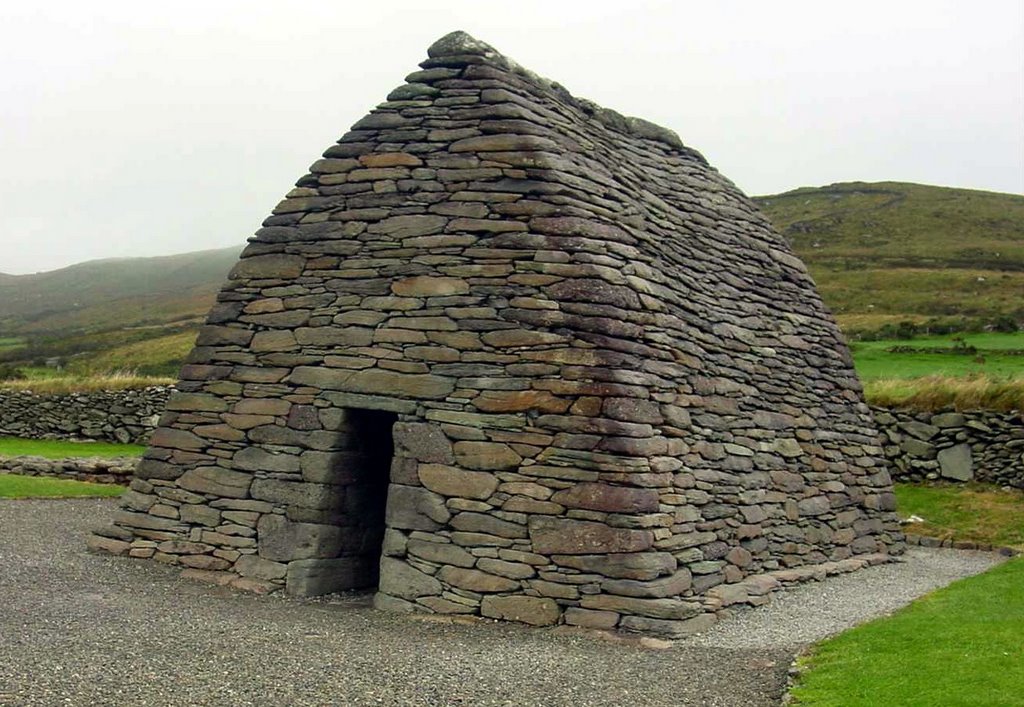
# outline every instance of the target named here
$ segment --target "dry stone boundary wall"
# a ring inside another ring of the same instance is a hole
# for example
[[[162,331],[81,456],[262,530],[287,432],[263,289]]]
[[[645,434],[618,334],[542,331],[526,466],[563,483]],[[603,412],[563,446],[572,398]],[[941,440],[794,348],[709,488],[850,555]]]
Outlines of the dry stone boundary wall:
[[[35,456],[26,456],[6,457],[0,456],[0,473],[7,473],[28,476],[50,477],[89,482],[127,485],[130,481],[138,460],[132,457],[116,458],[79,458],[51,459]]]
[[[158,424],[159,418],[173,389],[169,386],[155,386],[139,389],[46,395],[25,391],[0,391],[0,436],[14,436],[31,439],[89,439],[108,442],[145,444]]]
[[[876,408],[872,411],[882,434],[884,453],[890,464],[890,472],[894,479],[902,481],[922,481],[931,480],[964,481],[974,480],[1024,489],[1024,416],[1020,411],[1002,412],[980,410],[960,412],[953,411],[923,412]]]

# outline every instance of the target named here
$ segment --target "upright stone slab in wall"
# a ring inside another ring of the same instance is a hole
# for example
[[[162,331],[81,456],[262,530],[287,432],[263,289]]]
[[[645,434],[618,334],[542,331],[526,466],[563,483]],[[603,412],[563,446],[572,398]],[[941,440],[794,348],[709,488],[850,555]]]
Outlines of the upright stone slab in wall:
[[[575,98],[461,32],[432,45],[422,68],[323,154],[264,222],[228,278],[113,526],[92,540],[97,548],[184,565],[194,575],[262,591],[283,587],[298,594],[377,586],[377,606],[389,609],[474,614],[535,624],[570,623],[675,635],[706,626],[721,606],[763,595],[773,584],[761,576],[811,566],[854,568],[900,546],[889,479],[846,347],[801,263],[746,197],[669,131]]]

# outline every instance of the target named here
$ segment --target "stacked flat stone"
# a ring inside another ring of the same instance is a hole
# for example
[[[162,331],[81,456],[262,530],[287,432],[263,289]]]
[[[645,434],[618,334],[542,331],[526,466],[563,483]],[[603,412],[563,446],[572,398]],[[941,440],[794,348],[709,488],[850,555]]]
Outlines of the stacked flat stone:
[[[93,483],[114,484],[126,484],[130,483],[137,461],[135,457],[100,458],[80,457],[53,459],[30,455],[23,456],[0,456],[0,473],[8,473],[17,475],[59,478]]]
[[[1001,412],[989,410],[920,412],[894,409],[874,408],[874,416],[882,433],[883,450],[889,462],[892,475],[898,480],[909,481],[943,480],[950,481],[979,481],[1024,489],[1024,417],[1020,411]]]
[[[558,623],[675,635],[706,627],[723,605],[763,595],[779,582],[770,573],[808,566],[853,569],[902,549],[889,476],[846,346],[799,259],[745,196],[669,131],[574,98],[461,32],[436,42],[418,71],[316,161],[251,240],[213,309],[113,526],[93,539],[93,547],[186,566],[190,575],[256,590],[306,594],[375,585],[378,608],[475,615],[546,625]]]
[[[138,389],[80,392],[61,394],[41,394],[30,391],[0,391],[0,436],[13,436],[32,439],[86,439],[122,443],[145,444],[155,427],[171,393],[169,386],[151,386]]]

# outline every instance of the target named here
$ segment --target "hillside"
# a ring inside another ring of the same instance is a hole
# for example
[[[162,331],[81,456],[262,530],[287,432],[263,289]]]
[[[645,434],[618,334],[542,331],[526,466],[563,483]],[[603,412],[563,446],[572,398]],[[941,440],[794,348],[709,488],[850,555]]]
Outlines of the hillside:
[[[1024,322],[1024,196],[891,182],[875,183],[851,182],[754,198],[807,264],[824,297],[850,338],[902,337],[915,333],[1011,328]],[[17,276],[0,273],[0,361],[23,366],[56,355],[80,373],[128,367],[147,373],[171,375],[235,260],[241,246],[165,257],[93,261],[51,272]]]
[[[53,271],[28,275],[0,274],[0,365],[32,366],[54,357],[84,372],[109,368],[116,362],[119,368],[133,368],[147,374],[166,375],[175,373],[183,353],[205,315],[242,246],[160,257],[115,259],[92,261]]]
[[[54,271],[25,275],[0,274],[0,332],[24,334],[62,330],[88,331],[108,327],[158,325],[202,316],[227,273],[237,258],[241,246],[160,257],[114,259],[90,261]]]
[[[904,321],[928,324],[933,331],[976,329],[1013,319],[1024,322],[1024,196],[892,182],[870,183],[852,182],[754,198],[808,266],[826,300],[848,335],[876,334],[887,325],[891,328]]]

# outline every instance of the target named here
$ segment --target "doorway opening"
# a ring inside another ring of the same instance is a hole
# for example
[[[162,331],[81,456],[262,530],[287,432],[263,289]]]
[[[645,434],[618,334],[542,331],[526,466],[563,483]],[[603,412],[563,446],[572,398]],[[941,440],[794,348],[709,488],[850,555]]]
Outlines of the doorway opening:
[[[345,514],[350,527],[345,528],[347,539],[342,550],[345,555],[354,558],[351,589],[375,590],[378,584],[380,560],[385,529],[385,515],[394,445],[392,431],[398,415],[387,411],[364,409],[347,409],[345,431],[348,465],[352,482],[346,487]]]

